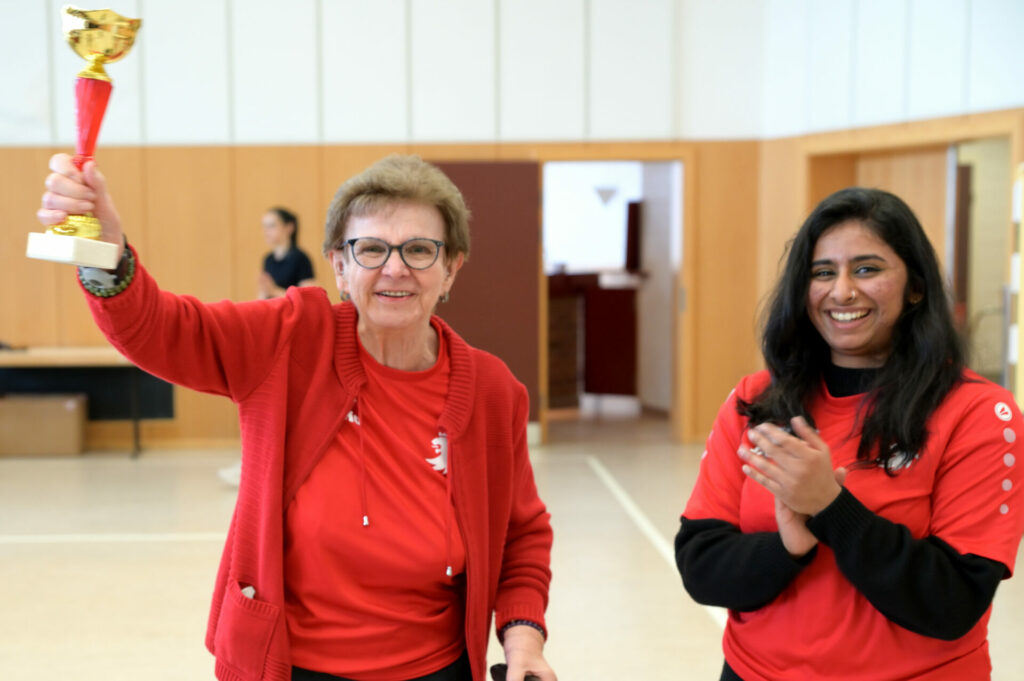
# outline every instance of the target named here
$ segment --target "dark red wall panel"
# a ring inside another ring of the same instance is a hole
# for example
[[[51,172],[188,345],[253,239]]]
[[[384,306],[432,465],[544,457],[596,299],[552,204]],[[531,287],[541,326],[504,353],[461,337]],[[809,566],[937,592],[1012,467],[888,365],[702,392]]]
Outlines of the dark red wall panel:
[[[541,238],[539,219],[540,189],[539,165],[531,162],[437,162],[438,166],[453,180],[463,194],[471,211],[471,251],[469,260],[459,273],[449,302],[440,304],[437,311],[468,343],[499,356],[530,392],[530,420],[537,420],[539,411],[539,285]]]

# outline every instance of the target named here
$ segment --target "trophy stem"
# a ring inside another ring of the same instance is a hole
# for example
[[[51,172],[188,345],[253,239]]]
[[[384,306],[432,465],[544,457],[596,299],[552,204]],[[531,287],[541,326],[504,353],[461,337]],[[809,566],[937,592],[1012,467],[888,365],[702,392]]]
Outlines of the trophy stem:
[[[78,135],[76,143],[76,154],[89,159],[93,156],[99,132],[112,89],[112,84],[109,80],[105,81],[86,77],[77,77],[75,87]]]
[[[112,82],[108,75],[103,67],[103,61],[98,54],[89,60],[88,66],[77,74],[77,78],[86,78],[109,82]]]
[[[109,79],[104,80],[93,76],[84,76],[80,74],[76,81],[75,93],[76,97],[78,132],[76,143],[76,154],[71,161],[81,171],[87,161],[92,160],[100,128],[112,89],[112,84]],[[101,235],[102,229],[98,220],[90,214],[84,215],[69,215],[62,224],[51,226],[47,233],[65,236],[76,236],[95,240]],[[89,65],[98,67],[102,72],[102,63],[96,60],[91,60]]]

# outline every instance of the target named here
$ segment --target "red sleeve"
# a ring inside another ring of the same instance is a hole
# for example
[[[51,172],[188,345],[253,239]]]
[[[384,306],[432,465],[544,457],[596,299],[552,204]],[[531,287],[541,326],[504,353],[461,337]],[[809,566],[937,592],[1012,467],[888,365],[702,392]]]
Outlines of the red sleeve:
[[[932,518],[929,533],[945,541],[962,554],[973,554],[1003,563],[1012,573],[1024,523],[1024,420],[1010,393],[988,382],[963,384],[952,397],[950,409],[940,409],[935,418],[956,419],[949,427],[950,437],[937,472],[932,499]]]
[[[283,346],[298,316],[302,300],[297,292],[281,299],[240,303],[226,301],[207,305],[190,296],[180,296],[161,290],[140,262],[137,266],[134,279],[125,291],[108,299],[86,294],[94,320],[111,344],[140,368],[171,382],[200,391],[229,396],[237,402],[258,386],[270,370],[272,359]]]
[[[690,519],[715,519],[727,522],[738,527],[740,523],[740,497],[745,478],[741,468],[742,462],[737,455],[740,444],[744,441],[747,419],[737,412],[737,400],[741,397],[746,400],[750,400],[761,392],[768,383],[769,375],[767,370],[744,378],[729,395],[719,411],[712,430],[707,439],[699,470],[697,481],[682,515]]]
[[[528,415],[528,399],[525,387],[518,383],[514,422],[514,473],[511,511],[504,555],[495,602],[495,624],[498,631],[509,621],[523,619],[538,623],[547,631],[544,616],[548,600],[548,593],[551,576],[550,567],[550,555],[553,536],[550,524],[550,515],[538,495],[526,442],[526,430]]]

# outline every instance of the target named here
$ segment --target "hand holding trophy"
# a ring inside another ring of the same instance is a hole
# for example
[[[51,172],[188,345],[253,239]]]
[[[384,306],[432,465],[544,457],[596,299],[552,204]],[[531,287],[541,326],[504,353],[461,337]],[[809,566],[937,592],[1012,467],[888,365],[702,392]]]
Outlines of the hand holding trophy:
[[[126,18],[110,10],[83,10],[67,5],[63,9],[63,32],[68,43],[89,65],[78,74],[76,81],[77,139],[75,156],[70,160],[74,168],[81,172],[88,161],[92,160],[99,131],[113,85],[102,65],[121,59],[130,50],[142,20]],[[69,213],[61,223],[51,225],[46,233],[30,233],[26,253],[28,257],[103,269],[113,269],[117,264],[122,244],[103,241],[100,221],[90,212],[75,214],[70,203],[48,207]],[[64,182],[73,169],[52,167],[54,182]],[[89,202],[88,188],[82,185],[77,194],[72,188],[70,196]],[[95,181],[86,183],[95,189]]]

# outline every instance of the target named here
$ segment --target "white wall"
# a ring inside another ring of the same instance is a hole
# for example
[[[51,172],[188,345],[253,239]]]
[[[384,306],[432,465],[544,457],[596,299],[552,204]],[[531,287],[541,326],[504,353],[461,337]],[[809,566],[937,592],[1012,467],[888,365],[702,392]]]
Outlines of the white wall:
[[[766,0],[764,7],[764,62],[763,137],[773,137],[971,113],[1024,106],[1024,62],[1018,54],[1019,37],[1015,35],[1024,24],[1024,2],[1009,0]]]
[[[673,291],[675,287],[682,227],[682,165],[678,163],[644,163],[642,170],[643,214],[641,233],[641,268],[645,275],[640,284],[637,295],[638,353],[637,371],[638,397],[642,405],[667,412],[671,409],[673,372],[674,324],[675,319]]]
[[[756,138],[761,134],[764,72],[763,55],[765,4],[762,0],[683,0],[677,4],[679,14],[676,33],[677,55],[680,73],[676,82],[679,113],[678,135],[687,138],[721,139]]]
[[[136,46],[124,61],[108,67],[115,86],[100,144],[230,144],[662,139],[739,139],[777,136],[1024,106],[1024,62],[1015,51],[1024,17],[1024,1],[1012,0],[293,0],[120,0],[117,10],[145,21]],[[0,145],[70,145],[74,137],[73,77],[82,64],[60,37],[58,9],[66,0],[1,0],[9,30],[6,44],[11,66],[0,71]]]
[[[543,180],[544,188],[542,209],[544,265],[547,272],[590,273],[604,271],[622,271],[625,265],[625,255],[627,224],[627,203],[641,199],[643,192],[642,164],[635,162],[550,162],[543,165]],[[599,195],[598,188],[609,192],[605,200]]]

